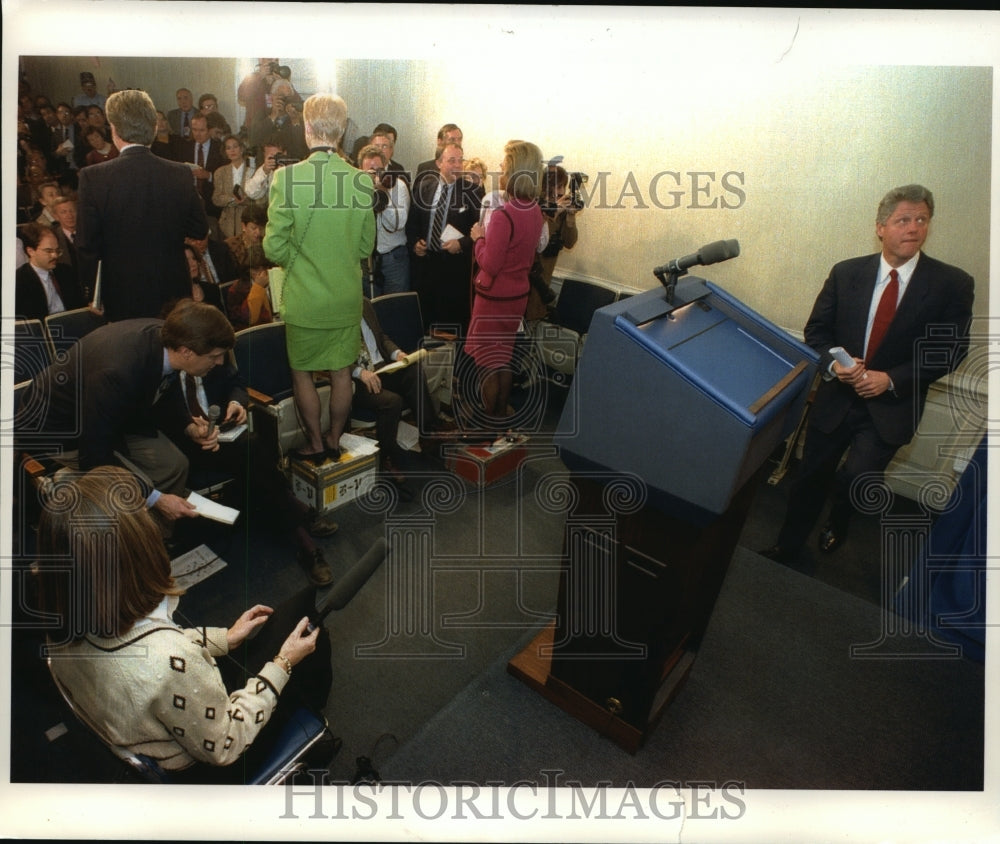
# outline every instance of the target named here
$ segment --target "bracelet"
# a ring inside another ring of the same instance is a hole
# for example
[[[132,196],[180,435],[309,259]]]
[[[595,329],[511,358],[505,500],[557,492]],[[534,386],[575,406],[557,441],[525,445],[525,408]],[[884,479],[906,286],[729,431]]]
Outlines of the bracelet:
[[[290,676],[292,673],[292,665],[289,659],[283,655],[279,653],[274,658],[273,660],[276,664],[279,659],[284,663],[284,669],[286,673]]]

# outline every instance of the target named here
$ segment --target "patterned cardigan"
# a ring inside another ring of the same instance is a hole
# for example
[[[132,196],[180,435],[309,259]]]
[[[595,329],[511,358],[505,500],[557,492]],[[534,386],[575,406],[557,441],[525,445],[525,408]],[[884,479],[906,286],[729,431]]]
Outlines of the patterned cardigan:
[[[198,762],[225,766],[237,760],[268,721],[289,678],[284,669],[270,661],[240,689],[228,694],[214,657],[227,654],[226,628],[183,629],[169,622],[156,620],[139,623],[121,637],[103,638],[90,635],[74,643],[51,648],[52,671],[106,742],[155,759],[165,770],[180,770]]]

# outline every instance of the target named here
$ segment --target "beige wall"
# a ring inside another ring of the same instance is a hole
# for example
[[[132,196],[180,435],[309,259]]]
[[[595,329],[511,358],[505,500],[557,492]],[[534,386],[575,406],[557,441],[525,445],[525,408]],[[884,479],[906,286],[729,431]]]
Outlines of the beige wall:
[[[587,172],[590,205],[580,218],[580,244],[561,258],[561,271],[642,289],[657,285],[651,269],[717,239],[738,238],[742,256],[725,264],[691,271],[712,279],[779,324],[799,329],[830,266],[839,259],[878,250],[873,214],[883,192],[894,185],[920,181],[934,191],[938,211],[926,249],[930,254],[963,267],[978,279],[977,313],[986,314],[989,259],[992,69],[988,67],[721,67],[677,81],[670,66],[653,61],[625,66],[593,61],[562,62],[549,73],[455,75],[449,62],[360,59],[335,63],[336,85],[363,133],[385,119],[401,132],[396,158],[411,168],[431,155],[438,126],[453,121],[464,129],[466,152],[497,168],[505,141],[516,136],[536,141],[547,155],[563,154],[567,168]],[[212,90],[235,128],[241,113],[234,97],[240,62],[236,59],[58,58],[22,60],[33,87],[64,99],[76,92],[79,69],[93,69],[100,80],[147,89],[159,107],[173,108],[175,89],[182,83],[197,94]]]

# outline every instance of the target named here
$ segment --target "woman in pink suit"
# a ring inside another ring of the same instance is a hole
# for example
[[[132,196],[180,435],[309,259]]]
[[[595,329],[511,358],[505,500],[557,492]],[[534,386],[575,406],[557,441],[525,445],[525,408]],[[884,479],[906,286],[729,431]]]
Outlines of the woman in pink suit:
[[[532,143],[515,140],[506,143],[499,181],[503,204],[490,212],[488,220],[473,225],[470,235],[474,242],[474,253],[478,269],[474,278],[474,300],[465,351],[475,362],[479,378],[479,390],[485,414],[498,429],[504,429],[513,377],[511,362],[516,337],[529,295],[529,275],[544,222],[537,200],[543,167],[541,150]]]

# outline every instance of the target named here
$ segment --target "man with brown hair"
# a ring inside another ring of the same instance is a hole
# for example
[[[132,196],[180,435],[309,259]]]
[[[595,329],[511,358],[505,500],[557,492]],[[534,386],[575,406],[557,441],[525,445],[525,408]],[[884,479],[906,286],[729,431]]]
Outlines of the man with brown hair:
[[[89,333],[34,379],[24,405],[42,408],[39,430],[68,445],[73,439],[78,450],[76,460],[64,453],[59,460],[85,471],[97,466],[119,464],[133,471],[143,483],[148,505],[169,521],[198,514],[184,497],[189,465],[187,457],[167,437],[159,433],[154,406],[180,371],[200,378],[222,363],[235,342],[234,332],[226,316],[214,306],[187,300],[180,302],[165,319],[131,320],[108,324]],[[195,442],[211,448],[213,433],[207,419],[196,420],[198,430],[188,435]],[[229,405],[220,423],[240,413],[236,405]]]

